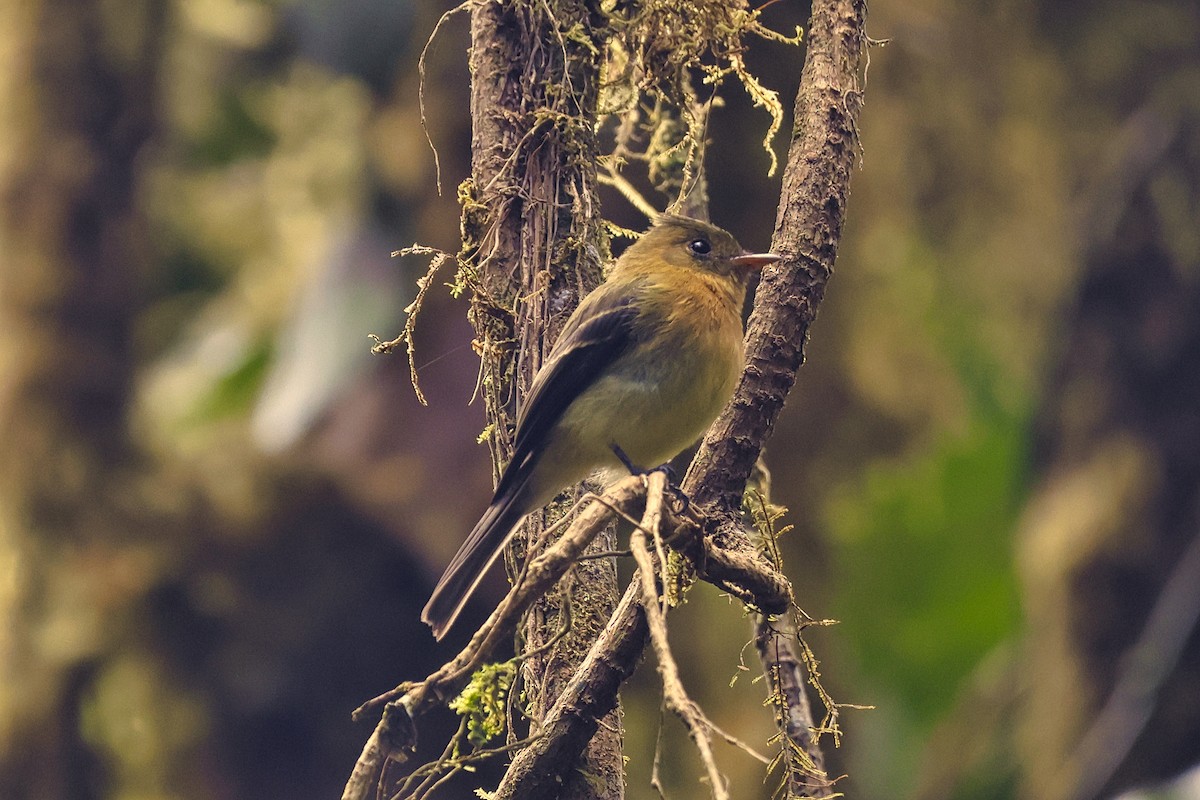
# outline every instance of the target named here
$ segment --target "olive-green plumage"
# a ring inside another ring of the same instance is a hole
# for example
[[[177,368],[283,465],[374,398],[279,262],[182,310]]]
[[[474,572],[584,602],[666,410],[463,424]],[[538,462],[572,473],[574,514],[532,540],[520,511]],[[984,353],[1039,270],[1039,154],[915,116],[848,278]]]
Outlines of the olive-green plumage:
[[[445,571],[421,616],[440,640],[524,516],[548,502],[557,493],[599,469],[616,478],[623,467],[614,450],[618,447],[633,463],[650,468],[665,462],[698,438],[731,396],[742,365],[743,339],[741,316],[749,273],[779,258],[772,254],[746,254],[728,232],[701,221],[665,215],[618,259],[605,282],[586,297],[569,319],[542,369],[538,373],[517,419],[513,457],[501,477],[493,501]]]

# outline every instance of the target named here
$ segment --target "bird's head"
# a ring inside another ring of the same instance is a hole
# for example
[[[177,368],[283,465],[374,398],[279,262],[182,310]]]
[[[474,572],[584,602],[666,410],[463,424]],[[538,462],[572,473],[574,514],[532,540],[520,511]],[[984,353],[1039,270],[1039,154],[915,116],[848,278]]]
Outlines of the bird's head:
[[[740,283],[745,283],[751,273],[779,260],[780,256],[770,253],[749,253],[742,248],[730,233],[707,222],[676,215],[662,214],[657,217],[653,226],[622,255],[621,261],[635,267],[667,264],[675,267],[699,270],[734,279]]]

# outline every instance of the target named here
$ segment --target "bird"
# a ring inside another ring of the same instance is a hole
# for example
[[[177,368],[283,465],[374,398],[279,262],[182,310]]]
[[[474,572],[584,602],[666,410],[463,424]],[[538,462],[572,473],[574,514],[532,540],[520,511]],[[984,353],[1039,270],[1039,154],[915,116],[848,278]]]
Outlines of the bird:
[[[604,483],[612,482],[635,465],[655,466],[666,462],[697,440],[732,396],[744,359],[742,312],[751,274],[782,258],[776,254],[745,252],[730,233],[708,222],[664,213],[616,261],[604,282],[584,298],[569,318],[534,380],[517,416],[512,457],[501,474],[492,501],[445,570],[421,615],[438,640],[443,638],[522,520],[563,490],[596,472]]]

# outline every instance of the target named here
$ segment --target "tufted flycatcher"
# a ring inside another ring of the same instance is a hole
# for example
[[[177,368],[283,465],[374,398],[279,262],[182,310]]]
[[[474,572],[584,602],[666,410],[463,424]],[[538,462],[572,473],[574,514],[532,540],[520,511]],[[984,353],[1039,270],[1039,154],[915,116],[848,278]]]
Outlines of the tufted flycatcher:
[[[729,233],[706,222],[665,214],[615,262],[605,282],[589,294],[572,314],[535,379],[517,418],[513,455],[499,480],[494,498],[442,576],[421,616],[440,640],[523,519],[567,487],[602,469],[610,480],[619,477],[622,463],[654,466],[667,461],[698,438],[730,398],[743,365],[742,311],[750,273],[780,259],[775,253],[747,254]]]

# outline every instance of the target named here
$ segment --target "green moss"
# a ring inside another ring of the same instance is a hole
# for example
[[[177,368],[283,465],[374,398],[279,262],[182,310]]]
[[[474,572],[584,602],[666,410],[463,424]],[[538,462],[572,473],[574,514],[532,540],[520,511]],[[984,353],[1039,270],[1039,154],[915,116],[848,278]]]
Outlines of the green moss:
[[[448,704],[450,708],[467,720],[468,741],[477,749],[505,732],[507,700],[516,671],[516,666],[511,661],[506,663],[485,665],[475,672],[470,682],[457,697]]]

